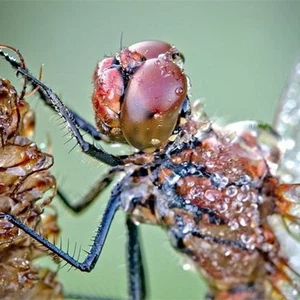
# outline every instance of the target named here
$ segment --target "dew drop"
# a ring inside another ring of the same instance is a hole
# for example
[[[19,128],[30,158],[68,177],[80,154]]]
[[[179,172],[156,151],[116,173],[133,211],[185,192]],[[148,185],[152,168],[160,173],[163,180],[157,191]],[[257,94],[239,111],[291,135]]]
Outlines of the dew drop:
[[[210,158],[212,155],[211,151],[207,151],[203,152],[202,156],[203,156],[204,159]]]
[[[242,193],[238,193],[237,198],[237,200],[242,202],[246,202],[249,198],[248,194]]]
[[[226,203],[220,203],[218,206],[219,212],[222,213],[226,211],[227,211],[228,207],[228,204]]]
[[[40,143],[39,148],[41,149],[45,149],[46,148],[46,144],[44,143]]]
[[[204,195],[204,197],[208,200],[212,202],[216,200],[217,199],[217,195],[216,195],[215,191],[211,190],[207,190]]]
[[[175,93],[178,95],[182,95],[183,92],[183,88],[182,87],[178,87],[175,89]]]
[[[241,187],[241,191],[244,192],[244,193],[249,191],[250,189],[249,185],[245,184],[247,185],[242,185]]]
[[[239,217],[239,222],[241,226],[246,227],[247,225],[245,218],[241,217],[240,219]]]
[[[156,113],[153,115],[154,119],[158,119],[162,116],[158,113]]]
[[[242,233],[241,238],[242,242],[247,245],[248,244],[249,244],[253,241],[253,237],[251,235],[243,234]]]
[[[163,54],[161,58],[166,61],[168,60],[168,56],[165,54]]]
[[[251,182],[251,177],[247,175],[241,175],[239,181],[238,179],[237,184],[241,184],[242,185],[247,184]]]
[[[189,181],[187,184],[188,187],[193,187],[195,184],[195,182],[193,181]]]
[[[207,168],[214,168],[215,166],[216,165],[212,162],[208,161],[209,162],[205,162],[207,163],[205,164]]]
[[[221,189],[225,187],[228,184],[229,180],[227,177],[221,174],[215,173],[216,174],[212,174],[210,178],[212,185],[216,186],[216,187]]]
[[[218,266],[218,262],[214,260],[212,262],[212,266],[217,267]]]
[[[192,174],[193,174],[198,170],[194,167],[190,167],[189,169],[189,173]]]
[[[182,267],[184,271],[188,271],[191,270],[191,265],[187,263],[185,263],[185,265],[184,263]]]
[[[230,186],[226,189],[225,194],[229,197],[233,197],[237,195],[237,187],[232,185],[233,186]]]
[[[237,221],[233,220],[234,221],[231,221],[227,224],[229,225],[231,230],[237,230],[239,227],[239,223]]]
[[[239,202],[234,202],[236,203],[233,203],[234,208],[236,213],[241,213],[243,210],[243,204]]]

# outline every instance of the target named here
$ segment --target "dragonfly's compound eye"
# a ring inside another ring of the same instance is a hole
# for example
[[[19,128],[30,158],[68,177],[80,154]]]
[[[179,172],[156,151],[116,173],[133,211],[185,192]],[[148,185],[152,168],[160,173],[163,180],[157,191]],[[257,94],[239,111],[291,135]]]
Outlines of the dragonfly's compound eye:
[[[128,143],[138,149],[151,152],[165,144],[172,133],[178,121],[180,111],[187,94],[188,85],[186,76],[183,71],[181,55],[175,47],[167,43],[159,41],[144,41],[132,45],[119,51],[114,57],[108,57],[98,63],[94,75],[94,83],[93,104],[96,115],[96,122],[100,131],[105,134],[113,141]]]
[[[171,44],[161,41],[143,41],[132,45],[127,48],[132,52],[136,52],[139,53],[144,57],[147,59],[156,58],[160,55],[166,53],[172,49],[173,48]]]
[[[121,102],[121,98],[124,93],[124,81],[121,72],[119,71],[120,67],[116,63],[115,57],[107,57],[97,64],[93,79],[94,83],[94,90],[92,98],[95,113],[96,123],[100,131],[108,136],[113,140],[119,140],[124,142],[119,123],[119,117]]]
[[[123,134],[128,143],[141,150],[152,151],[166,143],[174,128],[177,122],[180,109],[187,93],[187,80],[185,75],[179,66],[170,61],[158,58],[154,58],[146,61],[134,74],[128,84],[121,110],[121,126]]]

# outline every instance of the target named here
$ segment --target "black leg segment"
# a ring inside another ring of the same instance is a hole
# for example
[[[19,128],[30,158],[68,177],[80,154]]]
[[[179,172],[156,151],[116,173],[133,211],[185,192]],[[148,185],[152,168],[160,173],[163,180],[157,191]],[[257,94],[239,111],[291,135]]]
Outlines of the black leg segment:
[[[129,294],[132,300],[141,300],[146,298],[146,285],[144,265],[143,263],[141,246],[139,236],[139,230],[138,226],[134,224],[132,220],[127,216],[126,226],[127,224],[128,234],[127,248],[128,266]]]
[[[58,188],[57,193],[57,194],[59,198],[64,204],[67,207],[73,212],[76,213],[80,213],[92,204],[94,201],[106,188],[112,182],[114,178],[116,173],[120,172],[123,168],[116,167],[115,168],[111,168],[107,174],[106,174],[96,182],[93,185],[88,192],[88,193],[83,196],[80,200],[75,202],[76,203],[71,202],[63,191]]]
[[[82,271],[86,272],[90,272],[94,267],[100,255],[102,250],[108,233],[115,214],[118,209],[119,209],[120,205],[119,189],[115,188],[113,192],[106,208],[103,215],[102,220],[98,228],[91,248],[89,252],[83,262],[79,262],[67,253],[57,247],[46,239],[41,236],[32,229],[25,225],[18,219],[12,215],[3,213],[0,213],[0,219],[5,219],[13,224],[22,230],[44,246],[55,254],[59,257],[67,262],[74,267]]]
[[[72,114],[74,119],[77,124],[79,128],[88,134],[95,140],[102,140],[106,142],[109,142],[109,138],[102,134],[90,123],[83,118],[78,114],[72,110],[68,108],[70,114]],[[16,69],[17,70],[22,67],[21,63],[17,62],[13,57],[7,54],[7,53],[0,49],[0,56],[4,57],[4,59],[10,63],[12,67]],[[48,98],[44,90],[40,89],[39,88],[38,92],[41,98],[47,106],[49,106],[52,110],[56,111],[55,108],[52,103]],[[37,86],[36,84],[32,83],[33,87],[36,88]],[[26,71],[28,71],[27,68]]]
[[[80,126],[76,122],[76,120],[74,116],[69,110],[62,102],[60,98],[48,87],[39,80],[32,75],[26,70],[19,66],[19,63],[12,59],[6,54],[5,59],[13,65],[17,70],[17,72],[21,74],[27,78],[34,86],[38,86],[42,89],[45,96],[51,103],[56,112],[64,118],[67,124],[68,128],[70,132],[76,140],[82,151],[92,157],[98,160],[111,166],[117,166],[122,164],[122,160],[119,158],[104,151],[101,147],[97,148],[92,144],[84,140],[82,135],[79,130]],[[0,55],[2,55],[3,51],[0,50]]]

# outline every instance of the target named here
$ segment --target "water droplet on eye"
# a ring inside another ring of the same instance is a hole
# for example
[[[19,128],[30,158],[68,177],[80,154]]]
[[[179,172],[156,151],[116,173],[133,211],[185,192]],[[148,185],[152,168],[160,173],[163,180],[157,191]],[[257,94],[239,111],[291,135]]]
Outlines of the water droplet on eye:
[[[158,139],[153,138],[153,140],[152,138],[150,143],[153,145],[157,145],[161,143],[162,142]]]
[[[183,92],[183,88],[182,87],[178,87],[175,89],[175,93],[178,95],[181,95]]]
[[[160,60],[156,60],[155,63],[155,65],[160,66],[161,65],[161,61]]]
[[[159,119],[161,115],[158,113],[156,113],[153,115],[154,119]]]
[[[233,186],[230,186],[226,189],[225,194],[229,197],[233,197],[237,195],[237,187]]]

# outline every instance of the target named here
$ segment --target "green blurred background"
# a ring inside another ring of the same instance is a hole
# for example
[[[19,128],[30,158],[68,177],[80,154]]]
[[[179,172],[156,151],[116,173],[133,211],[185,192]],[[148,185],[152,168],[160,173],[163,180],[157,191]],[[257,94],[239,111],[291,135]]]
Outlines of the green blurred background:
[[[204,97],[206,101],[206,110],[213,119],[228,122],[249,119],[271,122],[276,104],[300,47],[300,3],[285,1],[248,2],[214,1],[209,2],[167,1],[152,2],[140,1],[94,1],[58,2],[0,1],[0,42],[19,48],[25,57],[29,68],[37,75],[40,64],[44,63],[44,82],[51,86],[69,106],[91,121],[93,117],[90,100],[92,89],[91,78],[96,62],[106,55],[114,54],[119,48],[121,32],[123,35],[123,45],[129,45],[141,40],[156,39],[173,43],[184,53],[186,60],[185,69],[192,82],[192,99]],[[203,299],[206,291],[205,284],[200,281],[197,273],[183,270],[183,261],[171,248],[164,232],[156,227],[142,226],[143,241],[146,254],[150,285],[149,299]],[[53,112],[46,108],[34,97],[30,104],[37,110],[37,129],[36,140],[40,143],[47,142],[47,133],[51,138],[55,160],[54,172],[61,187],[76,201],[107,168],[77,151],[68,152],[73,146],[72,142],[65,144],[66,138],[62,137],[65,132],[59,125]],[[104,250],[95,270],[89,275],[65,268],[58,274],[67,292],[126,297],[125,241],[124,216],[120,211],[113,225]],[[72,250],[76,242],[87,250],[108,197],[107,192],[87,211],[79,217],[71,214],[56,200],[65,249],[68,239]],[[0,60],[0,77],[15,78],[4,62]]]

